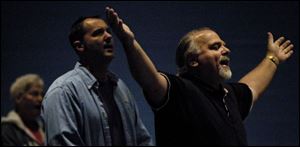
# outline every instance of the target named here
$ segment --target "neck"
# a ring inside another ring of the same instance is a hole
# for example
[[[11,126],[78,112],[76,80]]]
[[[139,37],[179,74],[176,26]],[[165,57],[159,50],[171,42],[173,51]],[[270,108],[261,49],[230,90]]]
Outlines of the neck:
[[[108,71],[106,70],[96,70],[94,71],[90,70],[93,75],[95,76],[98,81],[106,81],[108,77],[107,76]]]
[[[207,85],[215,89],[219,89],[219,87],[222,82],[222,80],[217,76],[215,76],[211,74],[206,74],[203,72],[196,72],[198,71],[193,72],[189,71],[187,74],[196,78]]]
[[[97,80],[101,81],[105,81],[107,78],[108,68],[108,64],[87,64],[86,62],[82,62],[82,65],[86,67],[92,74]]]
[[[37,131],[39,128],[38,123],[36,119],[36,118],[29,117],[24,115],[25,114],[20,114],[19,112],[20,118],[21,116],[22,121],[26,127],[33,131]]]

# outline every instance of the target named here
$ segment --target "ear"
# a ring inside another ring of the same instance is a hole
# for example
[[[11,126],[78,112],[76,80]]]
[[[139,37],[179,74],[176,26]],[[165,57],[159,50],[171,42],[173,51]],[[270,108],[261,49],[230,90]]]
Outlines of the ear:
[[[74,41],[73,43],[75,47],[76,51],[81,52],[85,51],[84,50],[84,46],[82,42],[81,44],[81,41],[77,40],[78,41]]]
[[[21,94],[15,98],[15,103],[17,104],[21,103],[22,100],[24,95],[22,94]]]
[[[197,67],[199,65],[198,60],[198,56],[196,55],[190,55],[192,56],[188,56],[187,60],[188,66],[194,68],[192,67]]]

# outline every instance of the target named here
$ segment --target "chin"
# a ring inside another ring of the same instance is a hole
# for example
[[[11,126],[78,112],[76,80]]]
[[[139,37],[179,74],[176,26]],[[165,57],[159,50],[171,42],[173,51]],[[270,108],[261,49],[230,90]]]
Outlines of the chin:
[[[112,60],[114,57],[114,55],[107,55],[104,57],[108,60]]]
[[[232,73],[230,69],[228,68],[224,69],[226,68],[221,68],[219,71],[219,75],[222,79],[227,80],[231,79],[232,75]]]
[[[104,56],[110,58],[108,57],[113,58],[115,56],[114,52],[106,52],[104,55]]]
[[[36,111],[31,113],[30,114],[31,119],[35,119],[39,117],[40,115],[40,111]]]

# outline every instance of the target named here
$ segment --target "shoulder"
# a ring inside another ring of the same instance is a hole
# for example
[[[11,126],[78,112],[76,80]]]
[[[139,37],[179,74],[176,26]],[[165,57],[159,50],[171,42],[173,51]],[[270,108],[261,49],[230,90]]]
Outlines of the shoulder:
[[[81,80],[78,75],[78,73],[74,70],[72,70],[62,75],[56,79],[54,81],[50,86],[48,90],[49,91],[50,91],[57,88],[68,87],[69,84],[70,86],[73,82],[77,82]]]
[[[157,113],[158,111],[163,112],[160,110],[164,109],[165,110],[167,109],[176,110],[172,108],[174,108],[176,107],[178,99],[180,99],[182,95],[186,94],[185,92],[185,88],[182,86],[186,85],[183,83],[185,82],[184,79],[176,75],[165,72],[159,71],[160,74],[166,79],[167,83],[167,89],[165,94],[164,97],[163,95],[164,99],[159,106],[152,106],[152,109],[156,111]]]
[[[160,72],[161,75],[167,80],[168,86],[168,90],[170,90],[170,87],[175,87],[184,85],[185,81],[186,80],[177,75],[172,74],[165,72]]]
[[[54,106],[59,104],[70,103],[74,101],[78,101],[76,99],[76,94],[80,93],[77,91],[82,90],[83,90],[85,86],[84,85],[78,77],[77,73],[73,70],[72,70],[57,78],[51,85],[47,91],[44,98],[43,103],[42,103],[45,108],[50,108],[48,107]]]
[[[37,146],[38,144],[29,136],[23,131],[25,130],[21,130],[16,124],[8,122],[4,122],[6,123],[1,123],[1,144],[4,146]]]
[[[16,135],[20,134],[24,134],[25,136],[25,134],[15,123],[7,122],[3,122],[5,123],[1,123],[1,133],[2,139],[6,137],[11,137],[16,138]]]
[[[1,122],[1,128],[2,134],[4,132],[8,133],[10,131],[18,129],[17,125],[15,123],[7,122]]]
[[[94,80],[86,80],[82,79],[84,78],[82,74],[77,69],[73,69],[57,78],[50,86],[47,91],[45,97],[46,98],[53,95],[62,94],[73,94],[77,92],[75,91],[86,89],[89,81],[90,85],[93,85]],[[91,81],[93,82],[90,82]]]
[[[168,85],[168,87],[167,91],[170,91],[170,94],[174,93],[178,93],[183,91],[181,90],[191,90],[191,86],[195,85],[189,80],[182,77],[178,75],[171,74],[166,72],[160,72],[160,74],[166,78]]]

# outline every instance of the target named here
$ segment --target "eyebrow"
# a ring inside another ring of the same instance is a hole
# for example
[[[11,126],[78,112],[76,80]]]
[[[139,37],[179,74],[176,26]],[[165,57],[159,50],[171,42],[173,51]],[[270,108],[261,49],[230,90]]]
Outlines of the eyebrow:
[[[96,29],[92,32],[92,35],[99,33],[101,31],[108,31],[109,32],[111,28],[109,27],[100,27]]]
[[[104,31],[106,29],[104,28],[98,28],[92,32],[92,35],[95,35],[100,33]]]
[[[224,45],[225,47],[226,43],[222,40],[221,41],[217,41],[210,44],[208,45],[211,46],[216,44],[220,45]]]

